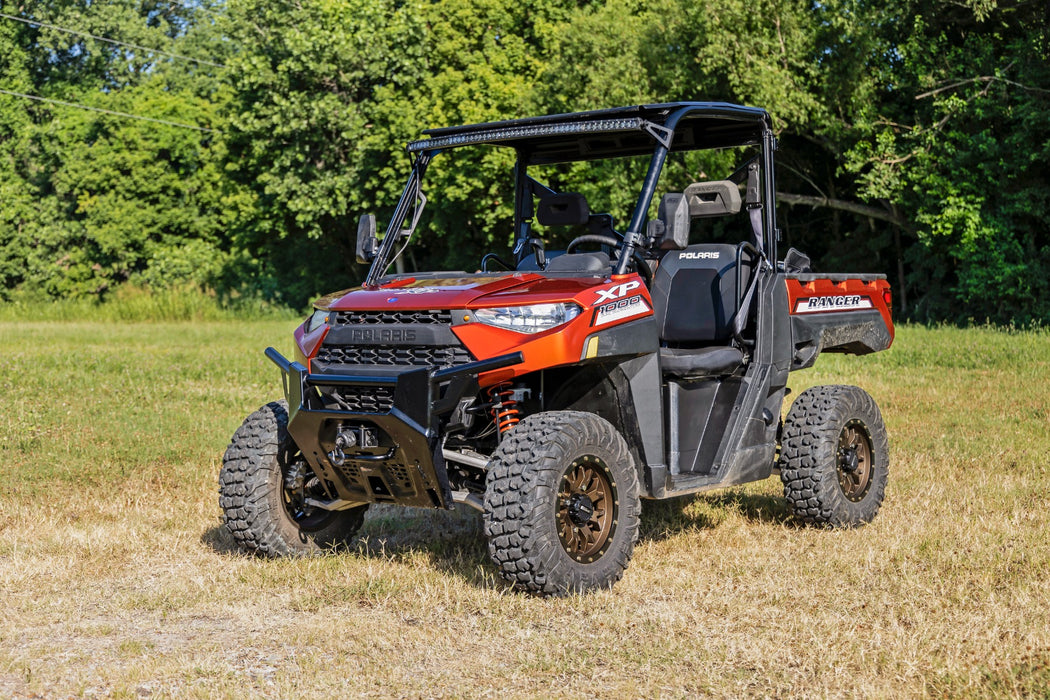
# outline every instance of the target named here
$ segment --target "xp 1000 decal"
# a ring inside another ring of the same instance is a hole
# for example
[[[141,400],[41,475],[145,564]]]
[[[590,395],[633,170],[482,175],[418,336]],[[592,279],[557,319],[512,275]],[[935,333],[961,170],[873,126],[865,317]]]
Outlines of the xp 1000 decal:
[[[599,326],[637,316],[649,313],[651,308],[640,294],[627,298],[621,299],[596,306],[591,326]]]

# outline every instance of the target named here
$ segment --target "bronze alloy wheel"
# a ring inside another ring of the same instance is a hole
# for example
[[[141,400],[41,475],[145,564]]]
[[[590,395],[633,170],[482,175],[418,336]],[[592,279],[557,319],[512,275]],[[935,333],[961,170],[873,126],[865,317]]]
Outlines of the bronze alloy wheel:
[[[600,458],[590,455],[584,455],[572,462],[563,475],[560,483],[556,516],[560,541],[567,554],[580,563],[591,563],[603,555],[610,543],[617,523],[616,483],[612,479],[607,465]]]
[[[859,387],[845,385],[830,385],[808,388],[795,400],[784,421],[779,466],[785,494],[794,515],[807,524],[837,527],[855,527],[871,521],[877,514],[885,495],[889,468],[889,443],[885,425],[875,401]]]
[[[640,512],[639,485],[634,461],[623,437],[611,423],[594,414],[569,410],[544,412],[527,416],[507,434],[491,458],[486,481],[484,524],[490,555],[505,579],[526,590],[545,596],[606,589],[620,579],[631,558],[638,535]]]
[[[861,502],[871,486],[873,457],[871,439],[863,422],[859,420],[851,420],[842,429],[839,438],[837,471],[839,484],[846,498],[853,502]]]

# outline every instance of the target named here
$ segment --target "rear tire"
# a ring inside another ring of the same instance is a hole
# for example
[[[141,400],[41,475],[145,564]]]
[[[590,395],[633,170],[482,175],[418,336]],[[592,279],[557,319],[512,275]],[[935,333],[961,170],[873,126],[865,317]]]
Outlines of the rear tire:
[[[311,555],[330,548],[345,546],[361,527],[367,504],[342,511],[329,511],[304,505],[303,498],[308,495],[324,497],[310,467],[306,464],[287,431],[288,415],[286,401],[270,402],[247,417],[232,439],[224,455],[219,480],[224,522],[240,548],[247,552],[270,557]]]
[[[871,521],[877,513],[883,500],[888,479],[888,438],[881,414],[873,399],[859,387],[834,385],[814,387],[802,393],[792,405],[784,424],[779,468],[785,495],[795,516],[809,524],[837,527],[854,527]]]
[[[624,439],[609,422],[591,413],[559,411],[530,415],[505,435],[490,463],[486,486],[484,524],[490,555],[504,578],[522,589],[546,595],[559,595],[609,587],[621,578],[631,558],[638,535],[640,507],[638,482],[633,462]]]

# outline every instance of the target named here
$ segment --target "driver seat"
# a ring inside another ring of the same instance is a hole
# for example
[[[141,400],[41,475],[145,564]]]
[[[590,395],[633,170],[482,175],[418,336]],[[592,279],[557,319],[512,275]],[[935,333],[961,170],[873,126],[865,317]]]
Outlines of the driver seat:
[[[668,250],[655,274],[651,292],[662,347],[659,352],[661,368],[665,375],[683,379],[693,379],[731,374],[739,368],[745,359],[742,350],[732,344],[738,314],[747,313],[738,296],[738,289],[746,288],[754,268],[747,264],[737,265],[738,255],[747,253],[730,244],[703,244]]]
[[[552,193],[540,199],[536,212],[536,221],[543,226],[577,226],[588,225],[593,218],[584,194],[570,193]],[[603,252],[564,253],[552,251],[548,253],[547,272],[570,272],[590,275],[607,273],[611,267],[610,257]],[[538,271],[534,257],[530,255],[522,260],[516,268],[520,271]]]
[[[540,199],[536,213],[537,222],[544,226],[576,226],[588,224],[590,216],[589,206],[583,194],[571,193],[555,193],[547,195]]]

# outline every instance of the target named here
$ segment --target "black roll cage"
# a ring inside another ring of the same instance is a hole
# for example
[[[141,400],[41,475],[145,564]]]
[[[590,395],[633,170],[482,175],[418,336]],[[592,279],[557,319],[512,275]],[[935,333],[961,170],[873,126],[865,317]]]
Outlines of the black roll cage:
[[[469,145],[487,144],[514,148],[518,154],[515,166],[515,251],[527,246],[534,213],[531,194],[540,194],[537,188],[553,192],[527,175],[528,165],[594,160],[652,153],[629,225],[623,236],[623,246],[614,274],[624,275],[638,248],[646,242],[644,228],[659,178],[670,152],[757,145],[761,164],[762,230],[760,254],[767,260],[776,260],[779,233],[775,224],[775,193],[774,154],[777,145],[768,113],[763,109],[716,102],[682,102],[619,108],[426,130],[427,138],[409,143],[406,149],[413,161],[410,175],[365,281],[365,286],[377,284],[397,255],[396,245],[412,234],[426,200],[422,193],[422,180],[429,163],[443,150]],[[409,213],[413,214],[409,228],[403,228]]]

